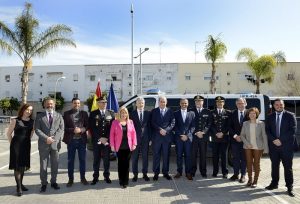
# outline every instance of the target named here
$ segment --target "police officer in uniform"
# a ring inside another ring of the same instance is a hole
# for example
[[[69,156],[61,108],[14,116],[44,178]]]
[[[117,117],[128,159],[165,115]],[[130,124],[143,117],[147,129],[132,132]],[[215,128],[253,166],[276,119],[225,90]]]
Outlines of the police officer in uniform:
[[[211,112],[212,114],[212,124],[211,129],[213,161],[213,172],[212,176],[216,178],[219,170],[219,157],[221,157],[221,162],[223,178],[227,179],[228,175],[227,160],[228,138],[229,124],[230,111],[224,109],[225,99],[225,98],[221,96],[217,96],[215,99],[216,103],[216,109]]]
[[[110,151],[109,138],[110,130],[112,122],[115,118],[113,110],[106,110],[107,100],[105,96],[102,96],[97,99],[97,104],[99,109],[91,112],[89,118],[89,133],[92,137],[93,151],[94,160],[93,161],[93,168],[94,172],[93,175],[93,179],[90,185],[95,185],[99,180],[99,173],[100,161],[102,157],[104,169],[103,175],[106,183],[112,183],[109,177],[110,175],[109,169],[110,165]]]
[[[193,133],[192,148],[192,175],[194,178],[197,168],[197,161],[198,151],[199,153],[199,170],[203,178],[206,178],[207,176],[206,160],[207,144],[209,138],[209,134],[208,134],[211,126],[212,120],[211,113],[209,109],[203,108],[204,101],[204,97],[197,94],[194,98],[195,103],[195,107],[193,110],[195,114],[195,132]]]

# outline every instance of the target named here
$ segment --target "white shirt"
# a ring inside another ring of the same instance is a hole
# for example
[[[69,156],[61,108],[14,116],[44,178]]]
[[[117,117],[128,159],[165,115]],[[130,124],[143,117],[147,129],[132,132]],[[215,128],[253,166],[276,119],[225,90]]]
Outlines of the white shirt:
[[[184,122],[185,122],[187,113],[187,110],[181,110],[181,114]]]

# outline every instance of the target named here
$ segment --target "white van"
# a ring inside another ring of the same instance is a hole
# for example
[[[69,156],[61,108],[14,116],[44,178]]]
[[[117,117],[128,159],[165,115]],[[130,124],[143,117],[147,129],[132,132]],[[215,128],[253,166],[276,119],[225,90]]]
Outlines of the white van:
[[[242,97],[246,98],[247,104],[247,108],[255,107],[260,110],[260,114],[259,119],[264,121],[268,113],[270,101],[269,103],[269,97],[265,95],[259,94],[218,94],[220,95],[212,94],[201,94],[205,99],[204,103],[204,107],[213,110],[215,107],[215,97],[222,96],[226,99],[224,108],[231,110],[237,109],[235,103],[236,99]],[[180,94],[176,95],[164,95],[167,99],[167,106],[175,111],[179,109],[180,107],[179,103],[181,98],[187,98],[189,101],[189,109],[192,109],[195,105],[193,98],[197,94]],[[139,95],[145,99],[145,110],[151,110],[154,108],[158,107],[158,102],[159,94],[151,94],[147,95]],[[136,95],[131,98],[122,104],[121,105],[127,108],[129,112],[132,112],[136,107],[135,103],[137,98],[140,96]]]

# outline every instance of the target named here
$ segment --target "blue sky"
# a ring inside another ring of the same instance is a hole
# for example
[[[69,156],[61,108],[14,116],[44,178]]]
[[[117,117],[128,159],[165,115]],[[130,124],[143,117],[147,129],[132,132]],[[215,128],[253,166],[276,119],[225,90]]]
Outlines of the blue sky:
[[[228,52],[223,61],[228,62],[236,62],[235,56],[238,50],[244,47],[249,47],[255,50],[258,55],[267,54],[281,50],[285,52],[287,60],[299,62],[300,34],[300,0],[294,0],[170,0],[87,0],[83,1],[75,0],[29,0],[33,5],[35,15],[40,21],[41,31],[50,25],[62,23],[71,26],[74,32],[73,37],[77,44],[77,49],[64,47],[52,52],[44,58],[33,59],[33,65],[82,64],[131,63],[131,25],[130,4],[134,4],[134,55],[138,54],[140,48],[150,47],[148,52],[143,54],[143,63],[159,63],[161,56],[161,62],[178,62],[195,63],[195,44],[197,40],[196,49],[196,62],[206,62],[203,52],[206,38],[209,34],[215,36],[221,33],[221,37],[227,46]],[[15,17],[23,10],[25,1],[17,0],[0,0],[0,19],[12,27]],[[0,55],[0,66],[15,65],[21,65],[21,61],[14,56]],[[160,51],[159,42],[163,42]],[[134,62],[139,63],[138,58]]]

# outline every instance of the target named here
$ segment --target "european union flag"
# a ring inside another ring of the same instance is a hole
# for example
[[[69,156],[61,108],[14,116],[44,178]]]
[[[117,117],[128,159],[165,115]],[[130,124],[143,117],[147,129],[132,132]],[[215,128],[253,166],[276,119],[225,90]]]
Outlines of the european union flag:
[[[107,109],[113,110],[116,114],[118,111],[119,107],[118,102],[113,89],[113,84],[111,84],[110,91],[109,90],[108,100]]]

